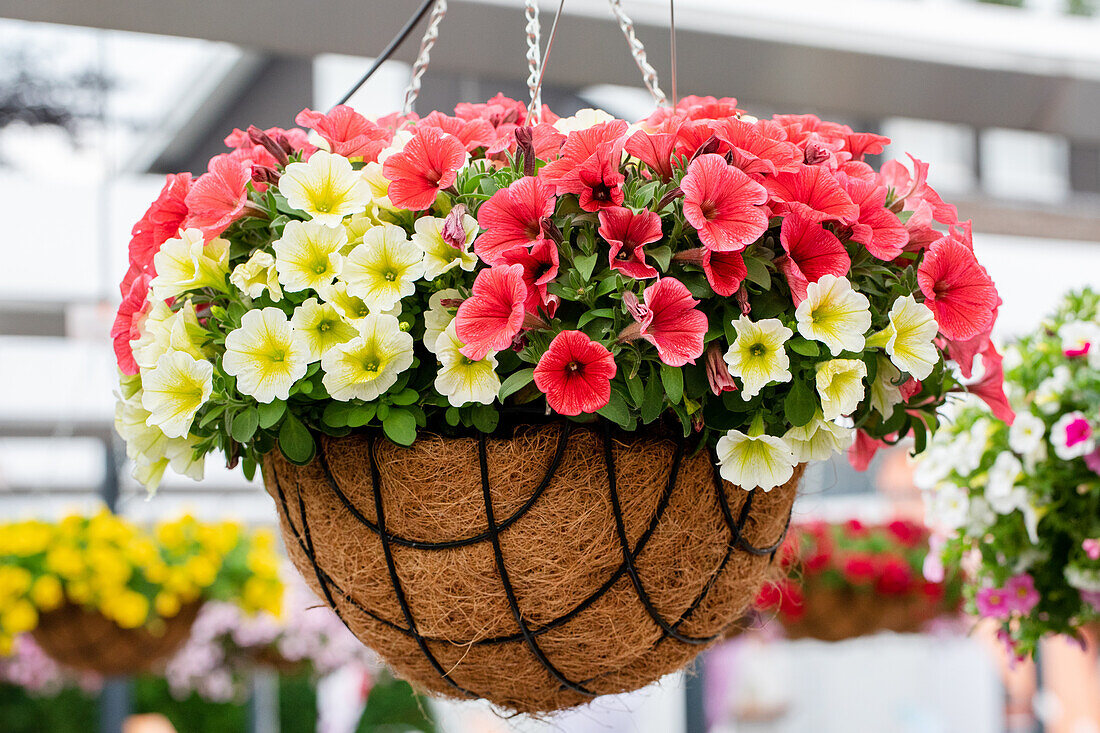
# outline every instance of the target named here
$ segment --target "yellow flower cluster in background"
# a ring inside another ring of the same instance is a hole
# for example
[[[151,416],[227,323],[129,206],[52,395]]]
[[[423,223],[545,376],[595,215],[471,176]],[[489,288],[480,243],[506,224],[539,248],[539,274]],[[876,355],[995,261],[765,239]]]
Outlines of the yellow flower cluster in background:
[[[32,520],[0,524],[0,654],[8,653],[14,636],[35,629],[39,616],[69,602],[99,612],[122,628],[155,627],[161,619],[173,617],[187,604],[209,600],[233,602],[249,613],[264,611],[279,616],[283,592],[274,538],[268,530],[251,530],[236,522],[203,523],[190,516],[145,528],[104,510],[90,517],[73,515],[56,522]]]

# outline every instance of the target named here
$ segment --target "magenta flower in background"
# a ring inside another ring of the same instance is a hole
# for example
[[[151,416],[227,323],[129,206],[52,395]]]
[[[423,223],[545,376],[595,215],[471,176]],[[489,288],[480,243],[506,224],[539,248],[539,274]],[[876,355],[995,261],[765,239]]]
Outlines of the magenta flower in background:
[[[1089,559],[1094,560],[1100,559],[1100,538],[1092,538],[1083,540],[1082,547]]]
[[[987,618],[1006,619],[1011,615],[1013,608],[1010,604],[1008,596],[1004,588],[993,588],[987,587],[979,590],[976,595],[975,600],[980,615]]]
[[[1024,614],[1030,613],[1040,600],[1040,595],[1035,587],[1033,578],[1028,574],[1024,573],[1010,578],[1005,585],[1004,591],[1008,599],[1008,604],[1012,610]]]

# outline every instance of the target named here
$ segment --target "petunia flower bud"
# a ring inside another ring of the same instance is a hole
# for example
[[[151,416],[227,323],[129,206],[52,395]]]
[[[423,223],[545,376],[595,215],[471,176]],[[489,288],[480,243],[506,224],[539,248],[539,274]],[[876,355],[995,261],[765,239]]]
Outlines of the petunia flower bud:
[[[466,233],[463,224],[463,219],[466,213],[466,207],[462,204],[456,204],[451,210],[447,216],[441,229],[441,236],[444,241],[455,249],[460,250],[464,248],[466,241]]]
[[[288,152],[283,149],[283,147],[263,130],[251,124],[247,131],[250,140],[255,144],[264,147],[275,159],[279,164],[284,165],[288,162]]]
[[[533,128],[528,126],[524,127],[517,127],[515,131],[515,137],[517,144],[517,152],[523,155],[524,173],[525,176],[531,176],[535,175],[536,161],[533,139]]]
[[[257,183],[272,184],[278,184],[281,175],[275,170],[269,167],[257,164],[252,164],[251,169],[251,180]]]

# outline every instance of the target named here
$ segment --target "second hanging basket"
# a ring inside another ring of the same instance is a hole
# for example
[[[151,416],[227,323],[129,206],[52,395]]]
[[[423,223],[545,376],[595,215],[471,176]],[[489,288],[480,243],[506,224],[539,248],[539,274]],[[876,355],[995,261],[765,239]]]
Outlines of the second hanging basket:
[[[599,695],[636,689],[680,668],[737,622],[756,594],[788,526],[801,468],[788,483],[769,492],[742,490],[719,479],[711,456],[674,439],[622,434],[561,424],[519,427],[510,438],[449,438],[425,434],[409,449],[366,434],[323,440],[316,459],[306,467],[292,465],[275,450],[265,461],[265,484],[276,501],[287,549],[300,571],[354,633],[418,688],[458,697],[481,697],[518,712],[543,712],[574,706]]]

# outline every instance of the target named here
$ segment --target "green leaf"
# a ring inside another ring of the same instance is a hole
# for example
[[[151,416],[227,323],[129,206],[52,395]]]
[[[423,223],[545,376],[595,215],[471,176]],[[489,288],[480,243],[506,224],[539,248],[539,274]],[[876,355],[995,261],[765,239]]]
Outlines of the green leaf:
[[[244,444],[250,441],[254,435],[258,426],[259,420],[259,411],[255,408],[247,408],[235,416],[232,425],[231,436],[236,442]]]
[[[637,407],[641,405],[644,397],[644,386],[641,380],[636,376],[632,378],[628,376],[625,380],[632,404]]]
[[[448,407],[445,413],[445,419],[448,425],[455,428],[459,423],[461,418],[460,411],[454,407]]]
[[[648,251],[647,254],[655,261],[662,272],[666,272],[670,265],[671,259],[673,254],[671,248],[667,244]]]
[[[390,400],[392,404],[405,406],[414,404],[418,401],[419,395],[417,391],[411,388],[407,388],[395,395],[392,395]]]
[[[492,433],[496,428],[499,423],[499,414],[496,409],[491,405],[478,405],[473,410],[472,417],[474,425],[478,430],[484,433]]]
[[[378,406],[378,402],[372,402],[361,405],[358,405],[352,408],[347,417],[346,423],[347,427],[356,428],[369,424],[376,415]]]
[[[352,407],[351,403],[334,401],[329,403],[325,408],[322,417],[322,422],[326,425],[333,427],[347,427],[347,421],[351,411]]]
[[[670,403],[674,405],[678,404],[681,400],[683,392],[683,377],[680,368],[670,366],[666,364],[661,364],[661,381]]]
[[[316,445],[313,437],[308,428],[292,413],[288,412],[281,427],[279,435],[279,446],[284,456],[293,463],[300,465],[306,465],[312,460],[316,451]]]
[[[753,257],[745,257],[744,260],[747,272],[747,279],[751,282],[758,285],[765,291],[771,289],[771,276],[763,260]]]
[[[800,355],[808,357],[816,357],[820,355],[820,348],[817,343],[800,337],[796,337],[791,339],[787,342],[787,346],[794,352]]]
[[[600,415],[625,428],[629,426],[631,419],[630,412],[625,400],[617,390],[612,390],[610,400],[607,405],[597,411]]]
[[[580,273],[585,282],[589,281],[594,270],[599,254],[598,252],[594,252],[588,255],[574,257],[574,264]]]
[[[395,443],[407,446],[412,444],[416,438],[416,418],[410,411],[398,408],[394,408],[389,410],[387,415],[383,421],[383,431],[388,438]]]
[[[281,400],[273,400],[272,402],[258,405],[258,426],[263,429],[268,429],[275,425],[282,417],[286,410],[286,403]]]
[[[805,379],[796,379],[792,381],[791,388],[784,402],[784,410],[786,418],[792,426],[799,427],[803,426],[810,422],[816,414],[818,403],[815,395]]]
[[[533,381],[534,368],[525,368],[517,371],[507,377],[501,385],[498,394],[501,401],[505,399]]]
[[[620,279],[616,273],[601,280],[594,294],[596,298],[607,294],[619,288],[620,286]]]
[[[225,404],[220,404],[215,406],[207,412],[199,422],[199,427],[202,428],[207,426],[221,415],[225,410]]]
[[[664,406],[664,393],[662,389],[661,381],[653,371],[651,371],[648,379],[646,380],[642,402],[640,408],[642,422],[647,424],[652,422],[662,413]]]
[[[583,326],[596,318],[610,318],[614,316],[614,309],[610,308],[601,308],[586,311],[578,318],[578,328]]]

